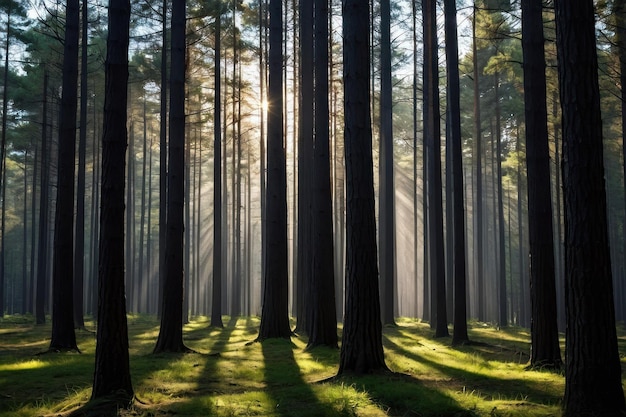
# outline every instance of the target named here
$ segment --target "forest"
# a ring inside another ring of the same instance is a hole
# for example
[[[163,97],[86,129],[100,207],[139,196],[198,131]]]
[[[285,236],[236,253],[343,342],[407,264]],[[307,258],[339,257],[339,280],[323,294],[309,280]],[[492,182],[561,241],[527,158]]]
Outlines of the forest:
[[[626,22],[626,0],[232,0],[92,1],[4,0],[0,2],[0,46],[2,98],[0,156],[0,416],[213,415],[329,416],[334,415],[529,415],[614,416],[626,414],[622,370],[626,349]]]

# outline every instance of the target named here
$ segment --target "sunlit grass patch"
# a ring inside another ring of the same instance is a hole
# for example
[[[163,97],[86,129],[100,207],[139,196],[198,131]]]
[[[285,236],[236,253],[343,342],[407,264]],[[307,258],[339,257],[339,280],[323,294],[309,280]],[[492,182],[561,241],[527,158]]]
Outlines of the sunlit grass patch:
[[[306,350],[307,338],[303,335],[255,343],[259,324],[259,317],[224,317],[224,328],[211,328],[208,317],[194,317],[184,328],[183,338],[186,344],[199,353],[185,354],[152,354],[159,330],[159,320],[155,317],[132,315],[129,320],[131,374],[137,401],[123,416],[285,416],[310,417],[404,415],[408,416],[559,415],[564,383],[563,375],[558,373],[526,370],[529,335],[528,330],[515,328],[497,329],[493,326],[474,324],[469,328],[470,337],[481,345],[451,346],[451,338],[435,338],[429,325],[413,319],[399,318],[396,325],[383,327],[385,358],[392,374],[333,378],[338,370],[340,350],[323,347]],[[52,354],[33,356],[49,345],[50,325],[36,326],[31,322],[10,323],[5,320],[0,325],[3,334],[0,338],[0,416],[63,416],[89,399],[94,369],[95,334],[89,331],[76,332],[82,354]],[[624,352],[626,334],[620,333],[620,349]],[[94,329],[94,323],[88,320],[87,329]]]

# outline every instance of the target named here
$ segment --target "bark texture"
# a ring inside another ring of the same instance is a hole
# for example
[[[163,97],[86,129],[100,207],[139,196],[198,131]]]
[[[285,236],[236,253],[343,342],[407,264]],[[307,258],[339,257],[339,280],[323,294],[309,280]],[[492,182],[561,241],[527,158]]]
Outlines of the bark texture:
[[[566,308],[566,352],[567,356],[564,410],[567,416],[593,415],[598,416],[622,415],[626,410],[621,382],[621,370],[616,334],[609,246],[608,241],[601,119],[595,29],[594,5],[592,0],[560,0],[555,2],[557,31],[557,51],[563,124],[563,176],[565,220],[565,286]]]
[[[374,197],[371,118],[370,109],[370,81],[369,33],[369,4],[361,0],[343,0],[344,76],[345,88],[344,99],[345,125],[344,140],[346,171],[346,262],[345,311],[340,360],[338,375],[349,372],[364,373],[387,370],[383,354],[378,275]]]
[[[128,47],[129,39],[130,4],[129,0],[109,0],[109,28],[107,44],[107,58],[105,64],[105,91],[104,126],[102,156],[102,192],[101,201],[98,288],[98,325],[92,400],[104,397],[114,396],[116,403],[121,406],[128,406],[134,394],[130,376],[124,278],[124,222],[125,154],[129,135],[126,128],[127,114]]]
[[[531,353],[530,366],[537,367],[561,368],[562,364],[558,337],[553,228],[550,163],[547,125],[546,86],[542,6],[542,0],[522,0],[522,41],[524,68],[524,94],[526,130],[526,155],[528,186],[528,203],[530,258],[531,324]]]

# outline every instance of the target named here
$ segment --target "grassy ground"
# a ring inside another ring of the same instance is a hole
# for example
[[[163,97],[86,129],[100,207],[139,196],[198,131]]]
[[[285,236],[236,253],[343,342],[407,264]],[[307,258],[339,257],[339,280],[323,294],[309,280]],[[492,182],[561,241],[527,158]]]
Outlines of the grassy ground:
[[[207,318],[200,316],[184,327],[186,345],[200,353],[188,354],[151,354],[158,334],[158,323],[155,318],[131,316],[129,320],[131,373],[136,396],[132,409],[119,412],[125,416],[394,416],[552,416],[560,414],[560,402],[564,387],[564,377],[556,373],[524,370],[528,360],[529,333],[522,329],[499,330],[476,324],[469,329],[470,338],[483,344],[451,348],[451,338],[435,339],[428,325],[414,320],[400,319],[397,327],[384,328],[383,339],[387,364],[395,374],[348,377],[326,381],[337,373],[339,350],[321,348],[305,351],[306,341],[304,337],[253,343],[259,324],[259,318],[225,318],[225,329],[211,329]],[[82,353],[36,354],[48,348],[51,325],[35,326],[32,317],[10,316],[0,321],[0,416],[63,416],[89,400],[94,365],[95,333],[78,330],[77,339]],[[87,322],[87,328],[94,328],[93,322]]]

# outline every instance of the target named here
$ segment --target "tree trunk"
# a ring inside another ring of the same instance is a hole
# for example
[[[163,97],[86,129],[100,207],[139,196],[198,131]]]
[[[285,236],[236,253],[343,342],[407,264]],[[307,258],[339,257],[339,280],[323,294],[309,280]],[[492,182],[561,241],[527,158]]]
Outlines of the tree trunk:
[[[337,348],[337,327],[334,284],[333,221],[331,190],[330,163],[328,80],[328,0],[315,0],[315,13],[314,22],[315,30],[315,130],[314,157],[312,181],[312,239],[313,243],[311,285],[312,304],[310,329],[308,347],[323,345]]]
[[[594,5],[592,0],[555,1],[557,32],[557,51],[563,122],[563,179],[565,210],[566,341],[567,362],[564,410],[566,416],[582,415],[611,416],[623,414],[626,410],[621,382],[621,369],[617,343],[607,223],[600,102],[595,31]]]
[[[11,4],[9,3],[7,14],[7,24],[5,46],[5,54],[3,78],[3,94],[2,117],[2,127],[0,143],[0,188],[2,191],[2,211],[0,223],[0,317],[4,317],[5,305],[5,277],[6,273],[5,266],[5,237],[6,233],[5,226],[5,221],[6,201],[4,197],[4,190],[6,190],[6,146],[7,124],[8,100],[8,90],[9,54],[11,23]]]
[[[164,283],[166,274],[165,269],[165,257],[167,218],[167,194],[168,190],[167,175],[167,147],[168,143],[167,136],[167,109],[168,60],[167,55],[168,44],[167,39],[168,28],[167,25],[167,13],[169,1],[163,0],[162,7],[162,37],[161,60],[160,101],[160,138],[159,147],[160,151],[159,184],[159,290],[157,306],[158,307],[157,314],[161,316]]]
[[[222,226],[222,202],[221,147],[221,73],[219,64],[221,61],[221,10],[218,10],[216,15],[215,34],[215,67],[214,80],[215,84],[214,103],[214,162],[213,167],[214,171],[213,182],[214,199],[213,214],[213,226],[214,230],[213,243],[213,263],[211,311],[211,327],[223,328],[222,313]]]
[[[382,328],[380,310],[376,240],[375,205],[373,175],[372,139],[370,105],[369,8],[368,3],[358,0],[345,0],[343,4],[344,69],[345,91],[344,100],[345,122],[346,199],[346,280],[344,324],[338,374],[353,372],[364,373],[387,370],[382,345]]]
[[[289,338],[291,334],[288,312],[288,276],[286,167],[284,143],[282,77],[282,5],[281,0],[270,0],[269,8],[270,22],[268,108],[267,196],[265,217],[262,221],[266,222],[267,240],[262,313],[258,340],[262,341],[269,338]]]
[[[542,0],[522,0],[522,40],[524,71],[524,93],[526,132],[526,160],[527,164],[530,260],[531,320],[531,352],[530,365],[534,367],[559,369],[562,365],[558,335],[557,320],[553,226],[550,165],[547,120],[545,63],[542,6]]]
[[[147,183],[146,179],[147,173],[148,154],[147,127],[147,119],[146,98],[144,93],[143,104],[143,131],[142,162],[141,191],[140,220],[140,227],[138,247],[139,258],[138,261],[137,288],[137,308],[139,312],[147,312],[146,304],[147,300],[147,283],[149,275],[144,272],[145,261],[144,252],[145,247],[144,240],[146,225],[146,187]]]
[[[508,325],[508,319],[507,314],[508,310],[507,295],[507,282],[505,250],[504,215],[502,177],[501,125],[500,121],[501,117],[499,86],[500,80],[499,73],[496,69],[495,76],[494,90],[495,98],[495,130],[496,150],[495,154],[496,168],[497,200],[498,236],[498,273],[498,323],[501,328]],[[549,180],[546,181],[549,188]]]
[[[98,284],[99,289],[98,306],[98,327],[92,400],[108,397],[115,406],[128,407],[134,395],[129,371],[128,336],[124,288],[124,213],[125,155],[128,139],[128,133],[126,128],[127,111],[128,51],[129,38],[130,4],[129,0],[109,0],[109,25],[107,45],[107,56],[105,64],[105,95],[102,161],[102,202],[100,222],[101,227]]]
[[[296,332],[310,332],[310,317],[313,307],[308,296],[311,283],[311,224],[312,220],[311,203],[311,191],[312,171],[314,107],[314,69],[313,64],[314,45],[313,36],[314,0],[301,0],[299,4],[299,14],[300,22],[299,26],[300,56],[300,99],[299,108],[298,171],[298,187],[297,204],[298,208],[297,231],[297,273],[295,282],[296,288],[296,309],[297,321]]]
[[[83,0],[82,11],[81,31],[82,35],[81,56],[80,112],[80,121],[78,155],[77,187],[77,191],[74,256],[74,323],[75,327],[81,329],[85,327],[83,315],[84,307],[84,298],[83,293],[84,289],[85,225],[86,152],[87,116],[87,34],[88,18],[87,1]]]
[[[620,74],[621,98],[621,120],[622,130],[621,134],[622,140],[622,156],[623,172],[622,170],[624,184],[626,184],[626,83],[626,0],[614,0],[613,11],[616,21],[615,25],[616,37],[616,41],[618,50]],[[622,321],[626,315],[626,306],[622,302],[621,313],[618,317],[621,315]],[[622,236],[622,249],[624,254],[626,254],[626,237]],[[626,296],[626,285],[622,283],[622,292],[617,296],[622,297]],[[626,259],[622,259],[622,271],[626,270]],[[626,185],[623,194],[623,199],[626,209]],[[623,224],[626,224],[626,210],[624,213]]]
[[[39,166],[40,160],[39,156],[40,152],[40,148],[35,143],[35,138],[33,137],[34,152],[31,200],[31,238],[30,261],[29,284],[29,289],[27,301],[27,307],[26,312],[35,313],[33,300],[34,300],[36,269],[36,262],[37,222],[37,215],[36,211],[37,201],[37,183]]]
[[[162,307],[161,326],[158,339],[154,349],[154,353],[167,352],[182,352],[190,350],[184,345],[182,336],[183,318],[183,298],[184,276],[183,263],[184,251],[183,244],[184,226],[183,222],[184,214],[185,117],[185,26],[186,4],[185,0],[173,0],[172,5],[172,38],[171,55],[172,59],[170,79],[170,111],[168,161],[168,189],[165,276]]]
[[[437,54],[438,46],[437,42],[436,3],[432,0],[423,0],[422,7],[424,26],[424,120],[424,136],[427,143],[428,161],[428,203],[428,214],[430,270],[431,282],[434,288],[436,315],[430,319],[436,323],[436,337],[448,336],[445,279],[445,269],[443,229],[442,187],[441,164],[441,135],[440,126],[438,61]]]
[[[451,255],[453,259],[452,272],[454,277],[453,344],[465,343],[469,341],[467,330],[467,309],[466,302],[467,298],[466,281],[466,251],[463,172],[461,123],[460,102],[460,83],[458,61],[458,47],[456,9],[456,4],[454,0],[446,0],[444,1],[447,74],[447,87],[449,122],[448,128],[449,132],[451,149],[446,149],[446,155],[450,154],[451,162],[451,171],[445,175],[452,175],[452,201],[446,203],[452,205],[452,229],[447,232],[452,234],[452,242]]]
[[[478,52],[477,47],[476,24],[478,8],[475,1],[474,8],[472,30],[472,42],[474,101],[474,122],[475,126],[474,139],[475,144],[474,149],[474,154],[476,174],[476,193],[473,212],[475,219],[475,226],[474,233],[475,243],[476,277],[475,275],[478,310],[478,320],[485,320],[485,298],[484,277],[483,254],[483,191],[482,168],[482,139],[481,112],[479,83]]]
[[[395,197],[393,159],[393,113],[392,90],[391,51],[390,20],[390,0],[382,0],[380,3],[381,47],[380,57],[381,69],[380,124],[380,135],[379,146],[380,150],[379,165],[379,253],[381,290],[382,296],[381,300],[382,320],[384,325],[391,325],[395,324],[394,316],[395,312],[395,282],[396,278],[395,251]]]
[[[58,174],[53,263],[53,293],[52,334],[49,350],[78,350],[74,330],[73,303],[73,269],[66,266],[73,265],[73,242],[75,155],[77,98],[78,66],[79,13],[79,0],[67,0],[64,50],[63,69],[63,84],[61,100],[58,153]]]
[[[135,183],[135,153],[134,144],[135,140],[134,133],[134,122],[131,114],[129,122],[130,127],[128,145],[128,163],[126,179],[127,183],[126,192],[126,225],[125,246],[126,252],[125,259],[126,265],[125,269],[126,275],[126,287],[128,292],[127,303],[127,309],[132,312],[136,312],[136,288],[134,263],[135,257],[135,203],[134,199]],[[129,93],[132,101],[132,95],[129,86]]]

